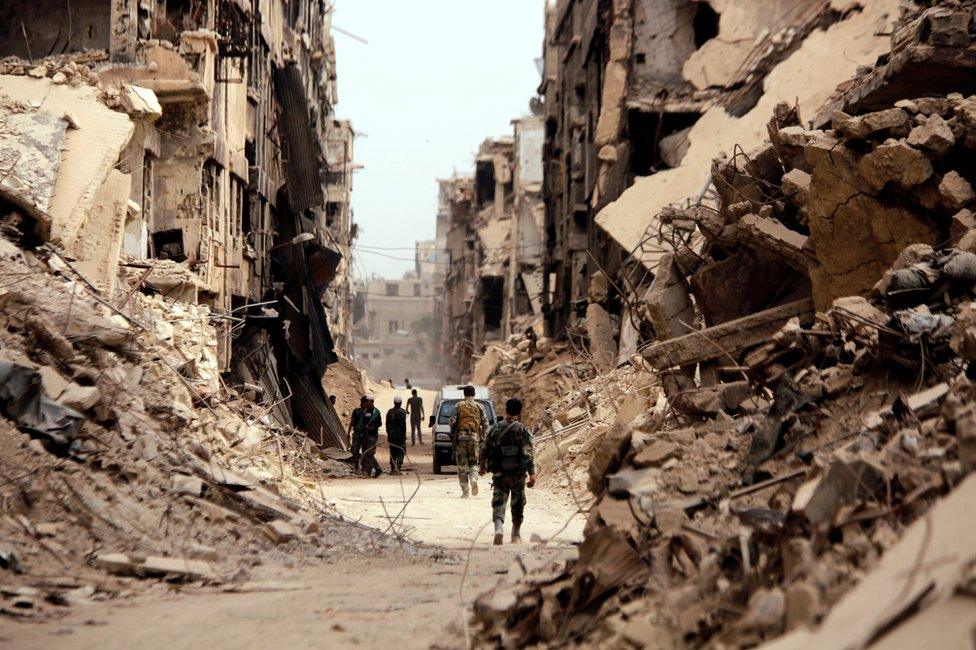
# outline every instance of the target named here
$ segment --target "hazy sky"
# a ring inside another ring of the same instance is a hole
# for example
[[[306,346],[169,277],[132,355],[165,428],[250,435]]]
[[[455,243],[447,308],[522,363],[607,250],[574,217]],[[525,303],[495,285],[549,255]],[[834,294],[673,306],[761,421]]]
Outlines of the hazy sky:
[[[337,0],[333,25],[368,40],[368,46],[336,31],[339,98],[337,116],[353,120],[354,128],[363,134],[356,141],[355,160],[366,167],[355,173],[352,198],[354,217],[360,228],[356,267],[357,276],[367,272],[395,278],[412,267],[414,241],[434,238],[437,197],[436,179],[472,170],[474,154],[484,137],[511,134],[510,119],[529,114],[528,104],[540,82],[535,60],[540,57],[544,32],[544,0]],[[411,259],[398,261],[365,250],[369,246],[388,256]]]

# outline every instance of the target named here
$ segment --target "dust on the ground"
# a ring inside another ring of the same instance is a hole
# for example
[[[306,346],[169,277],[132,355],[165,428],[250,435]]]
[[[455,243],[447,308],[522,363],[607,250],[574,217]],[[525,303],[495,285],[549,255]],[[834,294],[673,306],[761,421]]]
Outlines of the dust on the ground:
[[[318,558],[285,555],[252,568],[249,582],[235,587],[199,587],[176,592],[163,582],[138,596],[74,609],[64,618],[35,625],[13,624],[0,619],[0,643],[20,648],[160,648],[223,647],[233,642],[234,648],[301,647],[396,646],[400,648],[465,648],[469,611],[475,597],[498,584],[510,584],[533,568],[560,564],[575,554],[575,542],[581,539],[585,516],[569,498],[541,487],[529,491],[522,545],[509,545],[510,521],[506,521],[506,545],[491,546],[491,476],[482,477],[480,495],[462,500],[456,474],[433,475],[430,443],[409,447],[403,476],[384,475],[377,479],[346,478],[323,481],[321,485],[335,512],[346,518],[388,533],[403,542],[402,550],[373,548],[367,536],[352,550],[337,545],[335,554],[324,553]],[[374,387],[378,404],[383,408],[398,391]],[[388,466],[388,449],[383,436],[377,456],[384,469]],[[429,552],[416,553],[418,541]]]

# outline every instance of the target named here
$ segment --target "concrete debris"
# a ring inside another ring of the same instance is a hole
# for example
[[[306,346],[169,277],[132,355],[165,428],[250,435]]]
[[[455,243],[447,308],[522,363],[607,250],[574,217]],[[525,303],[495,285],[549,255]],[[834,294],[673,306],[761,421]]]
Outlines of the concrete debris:
[[[214,569],[207,562],[176,557],[166,557],[150,556],[142,558],[137,558],[121,553],[101,553],[94,558],[94,565],[113,573],[125,575],[133,575],[141,577],[160,577],[171,580],[183,581],[192,580],[217,581],[218,576]]]
[[[196,583],[247,580],[247,569],[280,544],[296,544],[288,551],[299,556],[322,558],[341,546],[375,545],[381,551],[399,549],[397,541],[331,515],[316,482],[327,476],[346,476],[352,470],[313,451],[315,444],[297,429],[285,428],[269,417],[269,403],[257,403],[231,389],[222,380],[217,360],[219,322],[207,306],[128,291],[125,300],[113,303],[56,254],[42,255],[41,251],[0,259],[0,276],[18,278],[17,285],[0,290],[0,473],[13,479],[0,489],[9,516],[0,517],[0,567],[7,569],[4,588],[32,588],[52,575],[67,575],[74,582],[70,587],[45,585],[33,599],[32,617],[57,615],[57,609],[119,594],[122,579],[130,592],[139,588],[130,578],[111,578],[105,574]],[[124,553],[101,552],[89,563],[91,548],[125,549]],[[84,591],[85,581],[100,585],[98,590]],[[0,599],[0,613],[11,614]]]
[[[616,275],[607,271],[609,295],[577,293],[579,314],[597,304],[611,317],[629,313],[640,336],[628,366],[589,369],[569,396],[554,405],[536,439],[556,452],[539,460],[540,474],[572,472],[587,458],[591,504],[580,555],[555,575],[525,576],[517,586],[481,597],[494,606],[474,611],[482,642],[507,646],[569,644],[748,648],[867,647],[896,639],[907,648],[935,639],[947,645],[969,643],[972,616],[961,614],[973,558],[969,536],[957,530],[974,506],[971,472],[976,471],[976,307],[976,221],[971,214],[976,174],[968,162],[976,135],[976,86],[956,81],[972,75],[972,1],[903,7],[891,37],[891,54],[858,71],[827,103],[774,106],[763,97],[768,142],[744,140],[744,153],[713,159],[710,190],[688,200],[680,169],[655,173],[602,212],[597,223],[630,250]],[[634,412],[604,389],[631,373],[661,381]],[[571,346],[587,340],[592,359],[602,344],[570,317],[562,323]],[[564,417],[583,400],[591,417],[578,426]],[[633,215],[654,211],[652,227],[635,229]],[[526,377],[521,389],[533,391],[551,375]],[[800,110],[819,111],[811,129],[801,125]],[[615,417],[598,416],[608,400],[615,403]],[[692,143],[683,166],[697,155]],[[943,567],[934,555],[952,558]]]

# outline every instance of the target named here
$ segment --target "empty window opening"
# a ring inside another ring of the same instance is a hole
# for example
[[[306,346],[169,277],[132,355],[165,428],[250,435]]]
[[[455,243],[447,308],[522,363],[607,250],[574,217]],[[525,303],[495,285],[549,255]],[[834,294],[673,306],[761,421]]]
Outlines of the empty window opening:
[[[179,42],[179,36],[184,31],[193,31],[205,28],[207,24],[207,0],[157,0],[156,5],[154,30],[156,37],[162,40],[167,40],[175,44]]]
[[[141,204],[142,220],[151,231],[154,225],[153,215],[154,195],[154,183],[155,157],[147,150],[144,154]]]
[[[399,296],[399,285],[394,283],[387,283],[386,286],[386,296]]]
[[[185,253],[182,229],[172,229],[153,233],[152,237],[154,250],[157,258],[172,260],[178,262],[186,261],[187,258]]]
[[[516,288],[514,307],[515,315],[520,316],[532,313],[532,306],[528,289],[521,277],[516,278]]]
[[[0,8],[0,56],[15,56],[26,59],[37,59],[53,55],[90,50],[108,50],[111,18],[111,3],[94,0],[73,1],[70,31],[66,19],[52,19],[65,16],[65,3],[61,0],[38,0],[30,3],[6,2]]]
[[[706,2],[696,2],[697,8],[693,21],[695,44],[696,48],[700,48],[708,41],[718,36],[720,15]]]
[[[342,204],[338,202],[326,202],[326,226],[331,229],[340,218],[342,211]]]
[[[482,278],[482,303],[484,318],[484,326],[487,332],[500,329],[502,320],[504,300],[504,277],[489,276]]]
[[[483,206],[490,202],[494,201],[495,195],[495,175],[493,162],[488,161],[479,161],[476,166],[476,201],[479,206]]]
[[[678,166],[687,148],[688,141],[686,129],[694,125],[700,117],[699,113],[654,113],[633,110],[628,113],[628,134],[631,142],[630,163],[631,176],[646,176],[661,170]]]

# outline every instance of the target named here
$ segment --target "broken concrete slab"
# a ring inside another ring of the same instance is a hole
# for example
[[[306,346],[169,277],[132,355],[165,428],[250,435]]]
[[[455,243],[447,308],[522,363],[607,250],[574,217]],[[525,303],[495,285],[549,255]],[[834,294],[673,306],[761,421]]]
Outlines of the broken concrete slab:
[[[691,300],[690,289],[684,275],[677,265],[674,256],[668,255],[662,259],[650,287],[643,298],[651,324],[658,338],[667,339],[684,334],[691,330],[695,320],[695,307]]]
[[[783,175],[782,180],[782,189],[784,194],[798,204],[803,205],[806,203],[812,179],[809,173],[801,169],[795,168]]]
[[[42,230],[59,243],[63,240],[73,241],[83,224],[100,188],[128,142],[134,130],[133,123],[127,115],[112,110],[99,100],[96,89],[89,86],[56,85],[48,79],[38,79],[0,74],[0,93],[39,106],[40,110],[59,116],[69,111],[77,117],[82,128],[68,130],[64,133],[60,167],[57,172],[52,195],[47,209],[39,213]]]
[[[172,491],[177,494],[183,494],[193,496],[200,496],[203,488],[203,482],[199,477],[182,474],[172,474],[171,481]]]
[[[851,505],[865,499],[874,499],[882,496],[888,484],[888,478],[884,469],[874,459],[858,458],[847,460],[835,458],[822,476],[809,481],[798,489],[793,501],[792,509],[804,515],[814,527],[823,527],[831,524],[842,507]]]
[[[101,553],[96,555],[93,563],[97,566],[113,573],[143,577],[161,577],[173,580],[203,580],[215,582],[220,580],[218,574],[208,562],[181,558],[154,556],[149,556],[142,559],[122,553]]]
[[[742,318],[654,344],[644,354],[645,359],[656,368],[665,369],[713,359],[733,357],[730,361],[738,363],[734,356],[751,346],[761,343],[777,332],[790,319],[798,316],[803,320],[813,315],[813,302],[807,299],[789,303]]]
[[[84,386],[71,382],[66,386],[58,397],[58,401],[63,404],[80,412],[83,412],[95,406],[101,399],[101,393],[97,386]]]
[[[926,516],[913,523],[899,541],[885,552],[876,566],[845,596],[833,607],[819,627],[811,631],[801,630],[787,635],[766,646],[767,650],[795,650],[810,648],[868,647],[881,630],[890,630],[884,638],[889,639],[907,624],[893,625],[904,618],[915,617],[950,600],[965,573],[964,569],[976,560],[976,529],[971,523],[976,515],[976,476],[969,476],[955,490],[929,510]],[[966,625],[956,637],[964,645],[971,641],[972,625]],[[938,628],[930,628],[927,643],[939,634]],[[897,647],[919,647],[912,644]]]
[[[739,228],[738,232],[740,241],[756,247],[762,248],[780,256],[797,268],[805,270],[818,264],[816,256],[809,247],[809,237],[790,229],[774,218],[764,218],[751,214],[742,216],[738,223]]]
[[[267,523],[265,531],[274,542],[279,544],[297,539],[301,536],[301,531],[294,525],[286,521],[280,519],[276,519]]]
[[[681,447],[675,443],[663,440],[655,440],[649,444],[634,457],[633,462],[636,467],[641,468],[655,466],[659,466],[669,459],[680,456]]]
[[[934,223],[918,211],[881,200],[865,191],[865,180],[858,174],[861,168],[854,150],[825,133],[808,144],[804,151],[805,158],[812,168],[812,186],[806,210],[812,239],[816,242],[816,255],[820,265],[810,271],[815,303],[818,309],[826,309],[835,298],[864,294],[884,275],[901,252],[910,245],[918,243],[934,245],[940,236]],[[888,178],[877,177],[883,187]],[[925,159],[925,164],[931,175],[931,164]]]
[[[61,150],[64,145],[66,122],[54,114],[18,105],[11,107],[8,100],[0,105],[0,121],[3,127],[0,131],[0,193],[33,216],[47,215],[54,194],[55,182],[61,162]],[[25,112],[13,112],[13,108]]]

